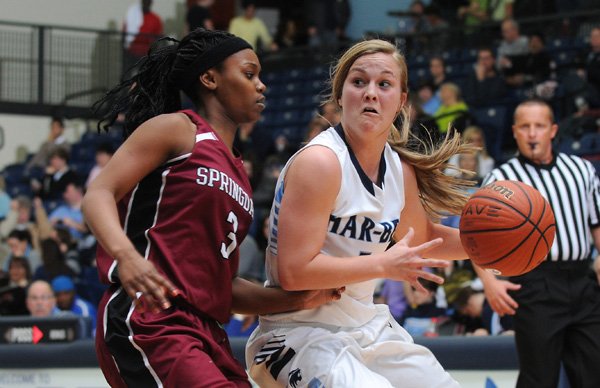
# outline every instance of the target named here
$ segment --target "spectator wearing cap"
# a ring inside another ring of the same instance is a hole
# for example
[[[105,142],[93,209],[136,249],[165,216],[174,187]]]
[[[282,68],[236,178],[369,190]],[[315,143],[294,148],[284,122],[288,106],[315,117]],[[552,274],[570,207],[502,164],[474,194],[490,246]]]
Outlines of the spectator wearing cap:
[[[96,308],[88,301],[82,298],[77,295],[73,280],[68,276],[61,275],[56,277],[52,281],[52,288],[55,294],[57,307],[61,310],[70,312],[78,316],[89,317],[92,324],[92,335],[95,331],[96,323]]]

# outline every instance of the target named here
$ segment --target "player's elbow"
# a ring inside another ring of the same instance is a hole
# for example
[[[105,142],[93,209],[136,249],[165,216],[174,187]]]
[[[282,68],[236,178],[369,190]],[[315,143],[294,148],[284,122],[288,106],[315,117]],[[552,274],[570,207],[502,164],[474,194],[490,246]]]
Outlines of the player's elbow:
[[[281,288],[287,291],[297,291],[306,289],[303,284],[301,277],[299,275],[299,271],[289,268],[281,268],[280,266],[279,271],[279,280]]]

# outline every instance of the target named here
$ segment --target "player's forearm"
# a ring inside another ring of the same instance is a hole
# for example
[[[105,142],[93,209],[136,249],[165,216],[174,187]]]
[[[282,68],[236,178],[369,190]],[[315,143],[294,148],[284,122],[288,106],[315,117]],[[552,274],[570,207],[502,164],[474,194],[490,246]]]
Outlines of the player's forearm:
[[[279,313],[283,312],[300,310],[304,308],[304,301],[303,294],[286,291],[280,288],[263,287],[263,286],[249,281],[239,277],[233,278],[232,287],[233,298],[232,309],[232,313],[247,314],[258,314],[258,315]]]
[[[434,224],[432,231],[428,239],[432,240],[436,238],[443,238],[443,244],[430,250],[425,256],[430,258],[452,260],[464,260],[469,258],[461,243],[458,229],[449,227],[439,224]]]

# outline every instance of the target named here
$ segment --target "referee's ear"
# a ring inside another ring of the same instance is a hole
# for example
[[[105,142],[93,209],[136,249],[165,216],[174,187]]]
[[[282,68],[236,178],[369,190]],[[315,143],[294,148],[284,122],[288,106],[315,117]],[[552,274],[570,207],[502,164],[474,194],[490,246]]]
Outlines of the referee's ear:
[[[558,124],[554,123],[551,127],[551,139],[554,139],[558,131]]]

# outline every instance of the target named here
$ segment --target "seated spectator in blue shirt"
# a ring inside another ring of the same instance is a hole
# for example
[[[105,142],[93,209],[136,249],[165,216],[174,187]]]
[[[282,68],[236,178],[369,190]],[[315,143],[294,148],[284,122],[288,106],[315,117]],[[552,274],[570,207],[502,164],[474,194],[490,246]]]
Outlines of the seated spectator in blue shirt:
[[[83,237],[84,234],[88,232],[88,229],[84,221],[83,214],[81,210],[81,205],[83,197],[83,189],[78,183],[68,183],[63,194],[64,204],[59,206],[50,213],[49,218],[52,225],[57,229],[62,227],[67,229],[73,238],[77,240]]]
[[[419,101],[424,112],[432,117],[441,106],[441,100],[438,94],[435,93],[432,83],[428,81],[422,81],[419,85],[417,90]]]
[[[70,277],[62,275],[53,279],[51,284],[56,297],[56,303],[58,308],[63,311],[68,311],[73,313],[78,316],[89,317],[92,324],[92,336],[95,332],[96,322],[96,308],[89,302],[79,297],[76,293],[75,285]]]
[[[403,315],[401,323],[411,336],[419,336],[428,335],[433,331],[437,331],[438,318],[448,316],[446,308],[439,306],[445,304],[445,300],[438,300],[436,296],[438,287],[437,283],[423,279],[419,280],[428,292],[417,290],[408,283],[404,282],[404,292],[409,303]]]
[[[390,312],[395,319],[400,322],[402,319],[407,308],[407,300],[404,294],[404,282],[388,279],[386,279],[383,284],[382,289],[380,294],[381,302],[386,304],[389,306]]]

